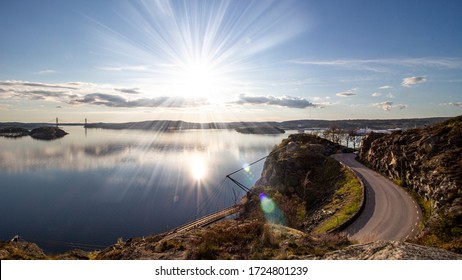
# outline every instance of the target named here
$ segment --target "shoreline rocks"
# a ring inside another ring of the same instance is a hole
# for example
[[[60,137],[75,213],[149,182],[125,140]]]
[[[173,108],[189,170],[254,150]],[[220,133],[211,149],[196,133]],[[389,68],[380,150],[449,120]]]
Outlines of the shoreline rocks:
[[[30,133],[30,136],[35,139],[46,140],[52,140],[56,139],[61,138],[68,134],[68,133],[61,129],[56,127],[41,127],[33,129]]]
[[[35,139],[42,140],[53,140],[64,137],[68,133],[61,129],[56,127],[48,127],[40,127],[33,129],[30,131],[26,129],[19,127],[10,127],[0,128],[0,136],[8,138],[17,138],[26,136],[30,136]]]

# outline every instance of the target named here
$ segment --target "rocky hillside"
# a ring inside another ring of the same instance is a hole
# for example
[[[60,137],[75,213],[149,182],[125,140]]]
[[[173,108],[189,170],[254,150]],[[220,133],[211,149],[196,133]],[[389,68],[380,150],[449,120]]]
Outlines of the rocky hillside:
[[[359,245],[353,245],[337,251],[325,254],[323,259],[330,260],[462,260],[462,255],[456,254],[445,250],[422,246],[410,243],[394,241],[378,241]]]
[[[445,250],[422,246],[414,244],[394,241],[380,241],[357,245],[350,245],[349,241],[343,236],[329,234],[315,237],[299,231],[279,225],[250,222],[225,221],[214,225],[206,229],[197,229],[181,235],[166,236],[162,235],[143,238],[135,238],[119,242],[100,252],[87,252],[76,250],[57,255],[48,255],[34,244],[22,240],[15,242],[0,242],[0,259],[47,259],[70,260],[100,259],[107,260],[153,259],[168,260],[193,259],[264,259],[351,260],[462,260],[462,256]]]
[[[277,146],[266,160],[261,179],[248,195],[242,206],[243,210],[239,218],[219,222],[204,228],[195,228],[189,231],[160,234],[155,236],[132,238],[125,240],[120,240],[115,244],[101,251],[85,252],[76,250],[58,255],[49,255],[33,244],[17,238],[13,241],[0,242],[0,259],[165,259],[169,260],[182,259],[365,259],[462,259],[461,255],[442,250],[405,243],[389,242],[378,242],[354,246],[345,235],[314,230],[333,218],[337,220],[342,210],[353,201],[350,196],[351,190],[342,189],[353,181],[338,162],[328,156],[334,153],[349,150],[341,146],[315,136],[299,134],[290,136]],[[375,147],[375,142],[371,142],[368,149]]]
[[[420,129],[413,129],[394,133],[390,135],[371,134],[363,139],[363,144],[359,154],[360,159],[369,166],[387,176],[396,183],[412,190],[422,199],[421,205],[427,218],[426,227],[421,236],[420,241],[427,245],[438,246],[462,253],[462,115],[437,124]]]
[[[338,192],[341,188],[355,178],[350,178],[347,170],[343,169],[340,163],[328,156],[338,152],[351,152],[350,149],[314,135],[302,134],[294,134],[283,140],[266,159],[261,177],[248,195],[248,201],[245,206],[245,211],[242,216],[246,218],[262,218],[260,214],[266,214],[266,219],[308,232],[312,230],[329,218],[339,214],[354,198],[348,195],[350,191]],[[268,213],[261,213],[260,206],[262,199],[262,194],[273,200],[279,208],[269,218]],[[359,180],[357,184],[359,188]]]

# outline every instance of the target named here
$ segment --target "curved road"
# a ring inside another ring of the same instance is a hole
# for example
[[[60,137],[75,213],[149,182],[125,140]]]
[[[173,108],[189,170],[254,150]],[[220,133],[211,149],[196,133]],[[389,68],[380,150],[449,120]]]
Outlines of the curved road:
[[[365,186],[366,192],[366,202],[364,210],[357,220],[344,230],[351,238],[363,242],[367,242],[379,240],[404,240],[415,235],[418,230],[418,225],[421,219],[421,213],[420,208],[408,193],[378,173],[366,167],[355,160],[355,154],[337,154],[332,157],[353,169],[362,180]]]

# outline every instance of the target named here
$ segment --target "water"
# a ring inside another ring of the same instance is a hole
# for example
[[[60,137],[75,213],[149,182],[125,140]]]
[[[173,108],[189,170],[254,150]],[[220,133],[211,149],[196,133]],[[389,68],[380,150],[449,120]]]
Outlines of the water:
[[[158,132],[131,130],[118,130],[86,129],[76,126],[67,126],[63,129],[70,133],[63,138],[52,141],[41,141],[26,137],[16,139],[0,138],[0,239],[7,240],[18,234],[24,239],[35,242],[47,251],[58,252],[75,247],[90,249],[114,244],[117,239],[144,236],[167,231],[196,218],[231,205],[244,194],[230,180],[224,180],[225,176],[249,163],[266,155],[287,135],[245,135],[229,130],[198,130],[167,132]],[[251,187],[260,176],[263,165],[263,161],[232,176],[247,187]]]

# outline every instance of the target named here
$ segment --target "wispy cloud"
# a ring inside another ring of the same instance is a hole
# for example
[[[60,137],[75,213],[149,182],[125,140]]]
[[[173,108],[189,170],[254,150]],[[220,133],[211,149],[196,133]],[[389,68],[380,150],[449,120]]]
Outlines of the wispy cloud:
[[[120,96],[112,94],[98,93],[86,94],[83,98],[71,100],[70,104],[82,104],[103,105],[109,107],[167,107],[171,108],[192,107],[200,106],[208,104],[205,99],[187,99],[183,97],[172,97],[162,96],[151,98],[143,98],[131,101],[124,98]]]
[[[382,95],[382,94],[378,92],[375,92],[371,94],[373,97],[378,97]]]
[[[462,107],[462,102],[447,102],[449,103],[444,103],[438,104],[441,106],[449,106]]]
[[[138,94],[140,93],[140,89],[138,88],[116,88],[115,90],[119,92],[131,94]]]
[[[417,84],[422,83],[427,81],[427,78],[423,77],[406,77],[408,78],[404,78],[401,84],[404,87],[410,87]]]
[[[336,96],[343,97],[349,97],[357,95],[356,92],[358,89],[359,88],[355,88],[348,90],[348,91],[336,93]]]
[[[56,71],[51,69],[44,69],[46,70],[41,70],[34,73],[38,75],[43,75],[56,73]]]
[[[124,66],[116,66],[102,67],[99,69],[105,71],[122,72],[155,72],[150,65],[126,65]]]
[[[386,97],[391,99],[395,98],[395,95],[391,94],[393,93],[388,93],[386,96]]]
[[[60,84],[42,83],[35,82],[19,81],[12,81],[6,80],[8,81],[0,81],[0,87],[4,86],[8,86],[15,87],[15,88],[23,86],[30,87],[37,87],[50,88],[71,89],[77,89],[79,85],[83,84],[81,83],[64,83]]]
[[[291,63],[306,65],[327,66],[360,70],[364,70],[378,72],[384,72],[389,71],[391,66],[392,67],[421,68],[456,69],[462,69],[462,58],[454,57],[429,57],[411,58],[393,58],[371,59],[346,59],[324,60],[317,60],[301,59],[288,61]]]
[[[336,96],[344,97],[348,97],[355,96],[356,94],[356,93],[349,91],[345,92],[336,93]]]
[[[393,89],[393,86],[387,85],[379,87],[379,89]]]
[[[301,109],[309,107],[316,107],[318,106],[305,99],[300,97],[284,96],[248,96],[244,94],[241,94],[236,102],[232,102],[233,104],[250,105],[271,105],[292,108],[299,108]]]
[[[394,102],[390,101],[383,101],[385,102],[375,103],[371,105],[378,108],[380,108],[386,111],[390,111],[393,109],[398,109],[400,110],[408,108],[409,106],[405,104],[394,104]]]
[[[79,82],[55,84],[39,83],[20,81],[0,81],[0,98],[9,99],[36,100],[65,103],[71,105],[80,105],[85,104],[112,107],[173,107],[177,108],[182,107],[195,107],[209,104],[206,99],[200,98],[192,98],[163,96],[149,97],[151,98],[142,97],[135,99],[131,98],[135,94],[141,94],[138,88],[115,88],[110,86]]]

